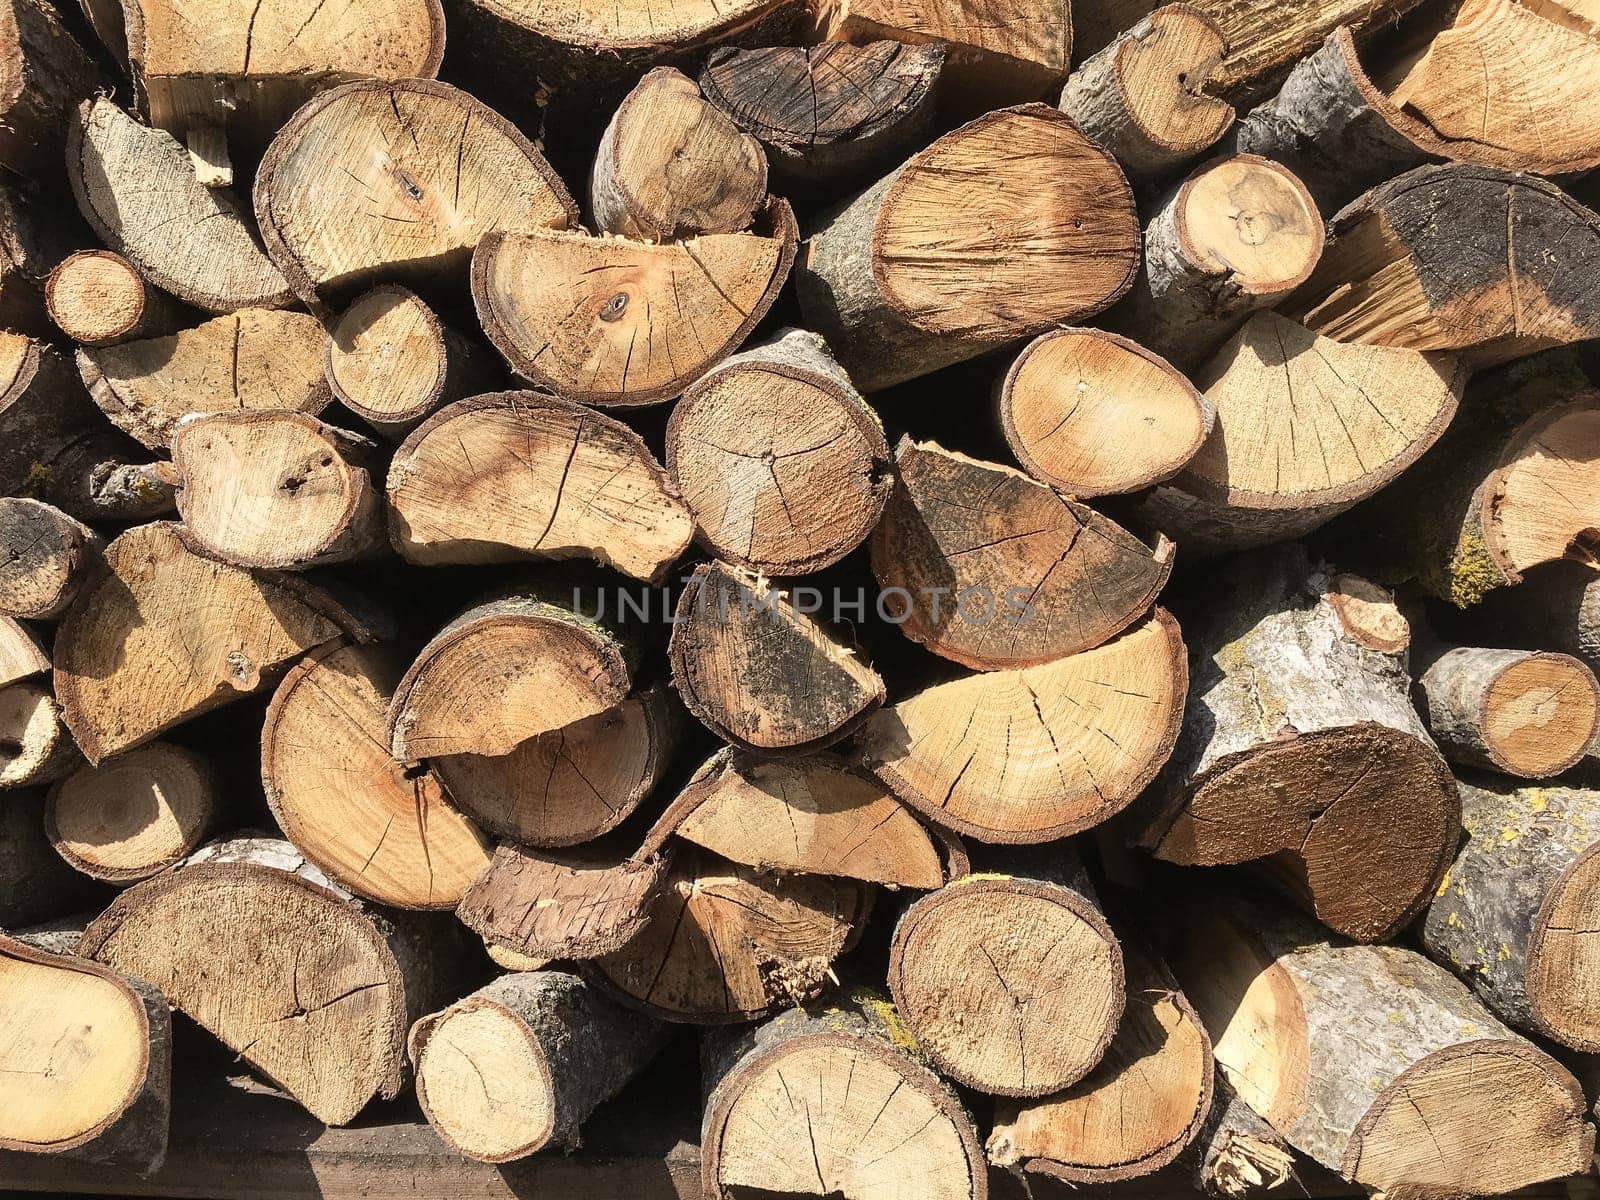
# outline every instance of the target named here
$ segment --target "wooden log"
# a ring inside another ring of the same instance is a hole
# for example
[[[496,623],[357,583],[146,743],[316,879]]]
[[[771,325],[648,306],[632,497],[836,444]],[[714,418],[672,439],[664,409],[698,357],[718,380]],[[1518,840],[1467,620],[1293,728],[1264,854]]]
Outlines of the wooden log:
[[[91,233],[69,213],[62,213],[51,191],[0,178],[0,328],[43,338],[54,335],[44,298],[46,279],[58,263],[91,241]]]
[[[592,716],[526,740],[504,755],[459,754],[431,758],[429,764],[457,808],[488,834],[533,847],[571,846],[590,841],[621,825],[653,791],[669,763],[685,719],[663,685],[656,684]]]
[[[147,1176],[160,1168],[166,1156],[170,1105],[171,1019],[166,999],[151,984],[69,954],[55,954],[6,935],[0,935],[0,1074],[0,1149],[35,1154],[64,1155]]]
[[[1455,414],[1468,373],[1455,355],[1341,342],[1314,332],[1269,310],[1251,315],[1196,378],[1217,416],[1202,448],[1175,478],[1157,487],[1137,505],[1140,521],[1175,537],[1188,555],[1210,555],[1304,536],[1387,486],[1439,440]]]
[[[504,975],[437,1013],[423,1018],[412,1027],[407,1048],[416,1071],[418,1100],[427,1119],[454,1150],[481,1161],[508,1162],[551,1145],[573,1150],[581,1144],[580,1129],[599,1105],[616,1094],[647,1065],[666,1040],[667,1026],[622,1007],[579,976],[558,969]]]
[[[55,687],[68,725],[91,763],[142,744],[177,724],[265,688],[301,653],[345,634],[369,641],[373,633],[324,591],[292,576],[252,573],[196,554],[177,523],[156,523],[130,528],[105,549],[106,571],[81,590],[58,627],[55,645]]]
[[[758,573],[714,561],[695,568],[678,600],[669,647],[673,681],[686,707],[705,726],[732,744],[760,753],[801,752],[818,749],[852,734],[886,698],[884,681],[853,647],[843,644],[796,602],[796,595],[775,586]]]
[[[528,231],[488,234],[473,255],[471,281],[475,306],[486,335],[517,374],[570,400],[603,407],[645,405],[678,396],[697,378],[740,345],[772,305],[790,272],[799,235],[787,202],[771,198],[752,232],[707,235],[668,245],[590,236],[582,232]]]
[[[67,129],[67,173],[77,205],[86,220],[106,246],[126,257],[149,283],[200,309],[220,313],[250,307],[282,307],[293,298],[281,271],[266,256],[229,192],[204,186],[195,175],[184,146],[164,130],[145,128],[103,96],[85,102]]]
[[[674,1023],[721,1024],[754,1020],[777,1008],[808,1003],[835,980],[832,963],[847,947],[858,924],[865,921],[870,903],[868,887],[853,880],[822,876],[767,874],[721,860],[697,848],[683,846],[672,857],[660,891],[651,898],[643,931],[618,949],[592,959],[590,968],[626,1002]]]
[[[1045,333],[1028,344],[998,382],[996,401],[1005,441],[1029,474],[1054,489],[1080,499],[1139,491],[1171,478],[1195,456],[1212,427],[1216,414],[1210,402],[1178,371],[1158,355],[1119,335],[1094,328],[1065,328]]]
[[[1058,1094],[1025,1100],[1003,1099],[997,1102],[995,1122],[986,1145],[989,1160],[996,1165],[1077,1185],[1109,1183],[1146,1176],[1173,1162],[1199,1135],[1213,1102],[1212,1046],[1203,1024],[1163,963],[1135,941],[1125,945],[1128,1002],[1101,1061],[1088,1074]]]
[[[649,241],[666,241],[709,234],[734,233],[748,229],[767,194],[767,162],[760,144],[703,97],[697,83],[672,67],[659,67],[647,72],[626,96],[604,130],[589,178],[590,212],[598,231]]]
[[[643,857],[660,848],[673,835],[727,859],[759,870],[848,877],[893,888],[937,889],[946,880],[945,867],[933,839],[909,809],[869,775],[831,753],[786,759],[763,758],[725,746],[705,762],[662,815],[638,852]]]
[[[1187,682],[1183,644],[1176,622],[1159,607],[1152,615],[1104,646],[1035,667],[977,674],[929,687],[874,715],[864,727],[857,746],[863,764],[929,821],[986,842],[1030,843],[1054,840],[1094,827],[1124,809],[1154,777],[1170,753],[1177,736]]]
[[[424,647],[394,689],[387,734],[394,757],[402,763],[460,754],[506,755],[527,740],[596,715],[624,701],[630,690],[634,651],[607,628],[565,606],[532,594],[511,594],[472,606],[453,619]]]
[[[64,259],[47,275],[44,286],[45,305],[52,321],[66,336],[83,345],[103,345],[151,337],[169,332],[179,319],[175,302],[146,283],[131,262],[113,251],[99,249],[79,251]]]
[[[1199,9],[1183,2],[1157,8],[1081,64],[1067,80],[1058,105],[1087,134],[1113,153],[1130,178],[1143,186],[1173,172],[1220,140],[1234,121],[1233,106],[1205,91],[1226,55],[1226,47],[1219,27]]]
[[[406,909],[454,908],[467,886],[488,867],[491,849],[473,822],[454,808],[437,775],[425,764],[406,766],[389,756],[386,736],[391,696],[406,667],[404,656],[388,645],[356,646],[339,640],[312,651],[283,678],[268,708],[261,736],[261,778],[266,798],[280,829],[296,848],[344,889],[375,902]]]
[[[1189,695],[1178,745],[1135,821],[1139,843],[1166,861],[1192,866],[1261,862],[1276,885],[1325,924],[1349,937],[1366,942],[1391,937],[1422,909],[1454,851],[1459,827],[1459,804],[1453,780],[1411,703],[1404,651],[1373,646],[1371,623],[1329,597],[1349,585],[1293,545],[1234,559],[1208,579],[1207,610],[1185,624],[1190,647]]]
[[[593,558],[637,579],[659,583],[688,546],[693,533],[692,517],[677,488],[641,438],[618,420],[541,391],[502,391],[463,400],[439,411],[412,432],[396,452],[387,475],[390,539],[408,562],[429,565]]]
[[[1095,890],[1074,850],[1062,846],[1058,854],[994,857],[994,870],[980,870],[910,902],[893,932],[887,978],[897,1011],[933,1064],[949,1079],[990,1095],[1035,1097],[1059,1092],[1082,1079],[1101,1061],[1122,1017],[1126,996],[1123,956],[1117,937],[1103,917]]]
[[[104,541],[92,529],[54,506],[25,497],[0,497],[0,616],[30,620],[51,620],[61,616],[98,560]]]
[[[1252,95],[1276,84],[1295,64],[1313,52],[1337,27],[1349,27],[1355,36],[1368,41],[1418,7],[1419,0],[1328,0],[1287,10],[1272,0],[1196,0],[1196,5],[1217,24],[1229,50],[1211,85],[1218,93]]]
[[[1192,1144],[1193,1183],[1197,1190],[1218,1200],[1240,1200],[1274,1191],[1296,1177],[1294,1156],[1287,1144],[1237,1093],[1220,1070],[1215,1071],[1215,1096],[1210,1113]]]
[[[1600,577],[1587,562],[1565,560],[1534,568],[1516,588],[1491,590],[1471,612],[1472,630],[1497,645],[1570,654],[1594,671],[1600,671]]]
[[[1126,291],[1135,275],[1139,236],[1131,191],[1116,161],[1053,107],[1026,105],[987,114],[937,140],[838,209],[823,216],[810,234],[796,272],[797,293],[808,326],[823,334],[852,379],[864,392],[879,390],[1103,310]]]
[[[929,1068],[909,1030],[885,997],[859,988],[837,1002],[820,1008],[783,1013],[760,1025],[704,1046],[702,1075],[707,1094],[702,1127],[703,1193],[710,1200],[749,1195],[893,1195],[910,1185],[927,1200],[986,1200],[989,1182],[974,1126],[956,1093]]]
[[[393,1098],[405,1083],[404,1037],[412,1021],[440,1006],[456,986],[455,968],[463,944],[446,924],[412,925],[363,907],[333,887],[286,843],[270,838],[227,842],[201,851],[186,862],[126,890],[84,931],[78,954],[155,984],[170,1002],[325,1124],[346,1125],[374,1096]]]
[[[1596,969],[1591,929],[1600,842],[1600,794],[1585,788],[1527,785],[1483,775],[1465,775],[1461,781],[1463,819],[1468,836],[1420,924],[1421,942],[1434,958],[1464,978],[1484,1003],[1506,1022],[1588,1053],[1600,1050],[1600,1029],[1591,1000]]]
[[[1195,170],[1159,201],[1145,232],[1143,269],[1125,300],[1107,319],[1182,369],[1191,371],[1205,362],[1254,311],[1275,306],[1309,278],[1325,245],[1322,218],[1303,184],[1282,165],[1254,155],[1236,154],[1217,158]]]
[[[1008,467],[975,459],[905,436],[896,447],[895,489],[870,542],[872,571],[902,633],[940,655],[977,670],[1020,669],[1039,665],[1101,645],[1146,615],[1171,572],[1175,546],[1163,537],[1150,547],[1106,517]]]
[[[359,80],[322,92],[297,110],[272,141],[254,179],[254,207],[265,244],[297,295],[316,311],[327,301],[346,300],[380,280],[446,280],[467,263],[480,239],[493,230],[567,229],[577,222],[577,210],[565,187],[537,149],[509,122],[466,92],[428,79]]]
[[[1414,951],[1394,945],[1360,946],[1323,938],[1309,922],[1282,908],[1191,899],[1171,910],[1174,936],[1170,964],[1210,1033],[1221,1069],[1240,1095],[1297,1149],[1361,1186],[1397,1195],[1498,1194],[1588,1168],[1594,1131],[1582,1122],[1582,1096],[1566,1068],[1497,1022],[1461,983]]]
[[[0,790],[47,785],[59,779],[83,764],[83,758],[62,719],[62,711],[45,682],[28,680],[0,687]]]
[[[395,284],[380,284],[359,297],[331,324],[325,346],[324,371],[334,395],[385,439],[399,441],[433,412],[466,396],[490,390],[501,376],[489,352],[442,323],[433,311],[417,294]]]
[[[102,891],[89,877],[74,870],[56,852],[45,834],[46,793],[40,789],[8,793],[0,804],[0,929],[13,930],[72,914],[103,902]]]
[[[787,578],[831,566],[864,541],[878,521],[892,486],[888,449],[881,424],[816,334],[788,327],[760,345],[727,358],[691,385],[671,412],[666,435],[666,464],[695,517],[698,539],[722,560]]]
[[[155,741],[94,766],[84,766],[51,788],[44,814],[46,836],[64,860],[81,873],[105,882],[124,886],[160,873],[192,854],[225,816],[213,767],[194,752],[169,742]]]
[[[5,64],[0,79],[0,166],[17,176],[49,184],[59,179],[61,171],[60,133],[81,102],[109,85],[98,63],[76,40],[53,5],[43,0],[8,0],[0,9],[0,63]]]
[[[712,52],[699,79],[703,96],[764,145],[772,178],[789,194],[811,188],[831,195],[867,182],[906,157],[932,128],[939,81],[948,50],[940,41],[911,45],[895,41],[873,41],[860,45],[833,41],[812,47],[771,46],[753,49],[722,47]]]
[[[29,627],[10,617],[0,617],[0,687],[4,687],[45,674],[51,670],[51,660],[34,633]]]

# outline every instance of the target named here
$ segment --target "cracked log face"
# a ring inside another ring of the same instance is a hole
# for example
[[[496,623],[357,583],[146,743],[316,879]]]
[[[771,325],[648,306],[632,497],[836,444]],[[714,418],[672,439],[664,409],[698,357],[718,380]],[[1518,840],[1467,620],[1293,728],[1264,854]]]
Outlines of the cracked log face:
[[[643,405],[674,398],[745,339],[776,299],[793,264],[798,234],[788,203],[773,198],[758,221],[757,231],[707,235],[664,245],[571,232],[522,232],[486,237],[472,259],[473,298],[485,332],[516,373],[568,399],[602,407]]]
[[[1002,464],[985,462],[904,436],[896,449],[896,485],[870,543],[872,570],[902,633],[946,658],[980,671],[1032,667],[1100,645],[1146,615],[1170,573],[1175,547],[1163,537],[1153,549],[1103,515]]]
[[[1176,622],[1159,608],[1152,615],[1104,646],[1035,667],[978,674],[930,687],[873,716],[863,729],[858,748],[863,763],[898,795],[934,822],[986,842],[1029,843],[1059,839],[1095,826],[1124,809],[1151,780],[1171,752],[1182,713],[1187,677],[1183,644]]]
[[[689,546],[694,522],[676,487],[640,437],[620,421],[538,391],[506,391],[466,399],[441,410],[412,433],[395,454],[387,479],[391,540],[405,559],[417,564],[492,563],[589,557],[635,578],[657,583]]]
[[[272,698],[262,731],[261,776],[268,803],[284,835],[329,877],[359,896],[395,907],[417,909],[453,908],[468,885],[489,866],[490,847],[475,825],[452,806],[449,797],[428,765],[405,766],[389,756],[385,737],[391,693],[406,667],[391,647],[336,644],[312,653],[289,672]]]
[[[542,156],[513,125],[466,93],[428,79],[369,81],[350,83],[319,95],[298,110],[272,142],[256,176],[253,203],[266,245],[299,297],[316,308],[322,296],[345,295],[380,278],[446,279],[463,267],[482,238],[491,231],[567,228],[576,223],[577,211],[564,186]]]

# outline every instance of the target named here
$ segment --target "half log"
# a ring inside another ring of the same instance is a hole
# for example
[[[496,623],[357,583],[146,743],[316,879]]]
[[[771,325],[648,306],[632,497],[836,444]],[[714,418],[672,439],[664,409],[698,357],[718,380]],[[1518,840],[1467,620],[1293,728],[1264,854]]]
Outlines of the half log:
[[[10,617],[0,617],[0,687],[8,687],[20,681],[43,675],[51,670],[51,659],[41,645],[37,637],[29,627]]]

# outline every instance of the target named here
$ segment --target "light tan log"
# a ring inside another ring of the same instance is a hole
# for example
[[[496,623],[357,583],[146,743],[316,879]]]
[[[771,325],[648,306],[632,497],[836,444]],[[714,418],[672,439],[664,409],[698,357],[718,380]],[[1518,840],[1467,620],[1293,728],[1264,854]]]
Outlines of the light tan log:
[[[8,0],[0,9],[0,166],[13,174],[45,184],[54,184],[61,174],[61,132],[80,103],[109,84],[97,61],[79,44],[53,5],[45,0]]]
[[[0,616],[30,620],[51,620],[61,615],[99,559],[103,541],[92,529],[54,506],[26,497],[0,497]]]
[[[51,660],[36,635],[29,627],[10,617],[0,617],[0,688],[47,673],[51,670]]]
[[[154,336],[168,332],[177,321],[176,305],[168,296],[147,285],[131,262],[110,250],[87,250],[74,253],[56,266],[47,277],[44,285],[45,305],[54,324],[71,339],[83,345],[102,345]]]
[[[44,680],[27,680],[0,687],[0,790],[47,785],[58,780],[83,764],[83,758],[62,718],[62,711]]]
[[[71,868],[53,848],[45,833],[46,793],[42,790],[24,790],[7,793],[0,805],[0,929],[15,930],[79,912],[104,903],[104,891],[87,876]]]

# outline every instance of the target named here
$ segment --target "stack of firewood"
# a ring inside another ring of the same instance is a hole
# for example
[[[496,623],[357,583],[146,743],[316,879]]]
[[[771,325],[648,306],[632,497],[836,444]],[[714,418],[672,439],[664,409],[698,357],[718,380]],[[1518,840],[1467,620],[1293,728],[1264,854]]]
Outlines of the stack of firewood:
[[[1580,200],[1600,151],[1600,10],[1592,0],[1081,0],[684,0],[671,4],[437,0],[0,0],[0,900],[0,1149],[81,1157],[148,1174],[164,1160],[171,1090],[191,1084],[205,1037],[330,1126],[407,1091],[452,1149],[490,1163],[577,1147],[586,1120],[696,1026],[703,1074],[655,1081],[701,1112],[705,1196],[975,1200],[998,1169],[1085,1185],[1171,1170],[1216,1196],[1287,1191],[1319,1167],[1394,1198],[1495,1194],[1592,1170],[1587,1085],[1600,1073],[1600,589],[1600,218]]]

